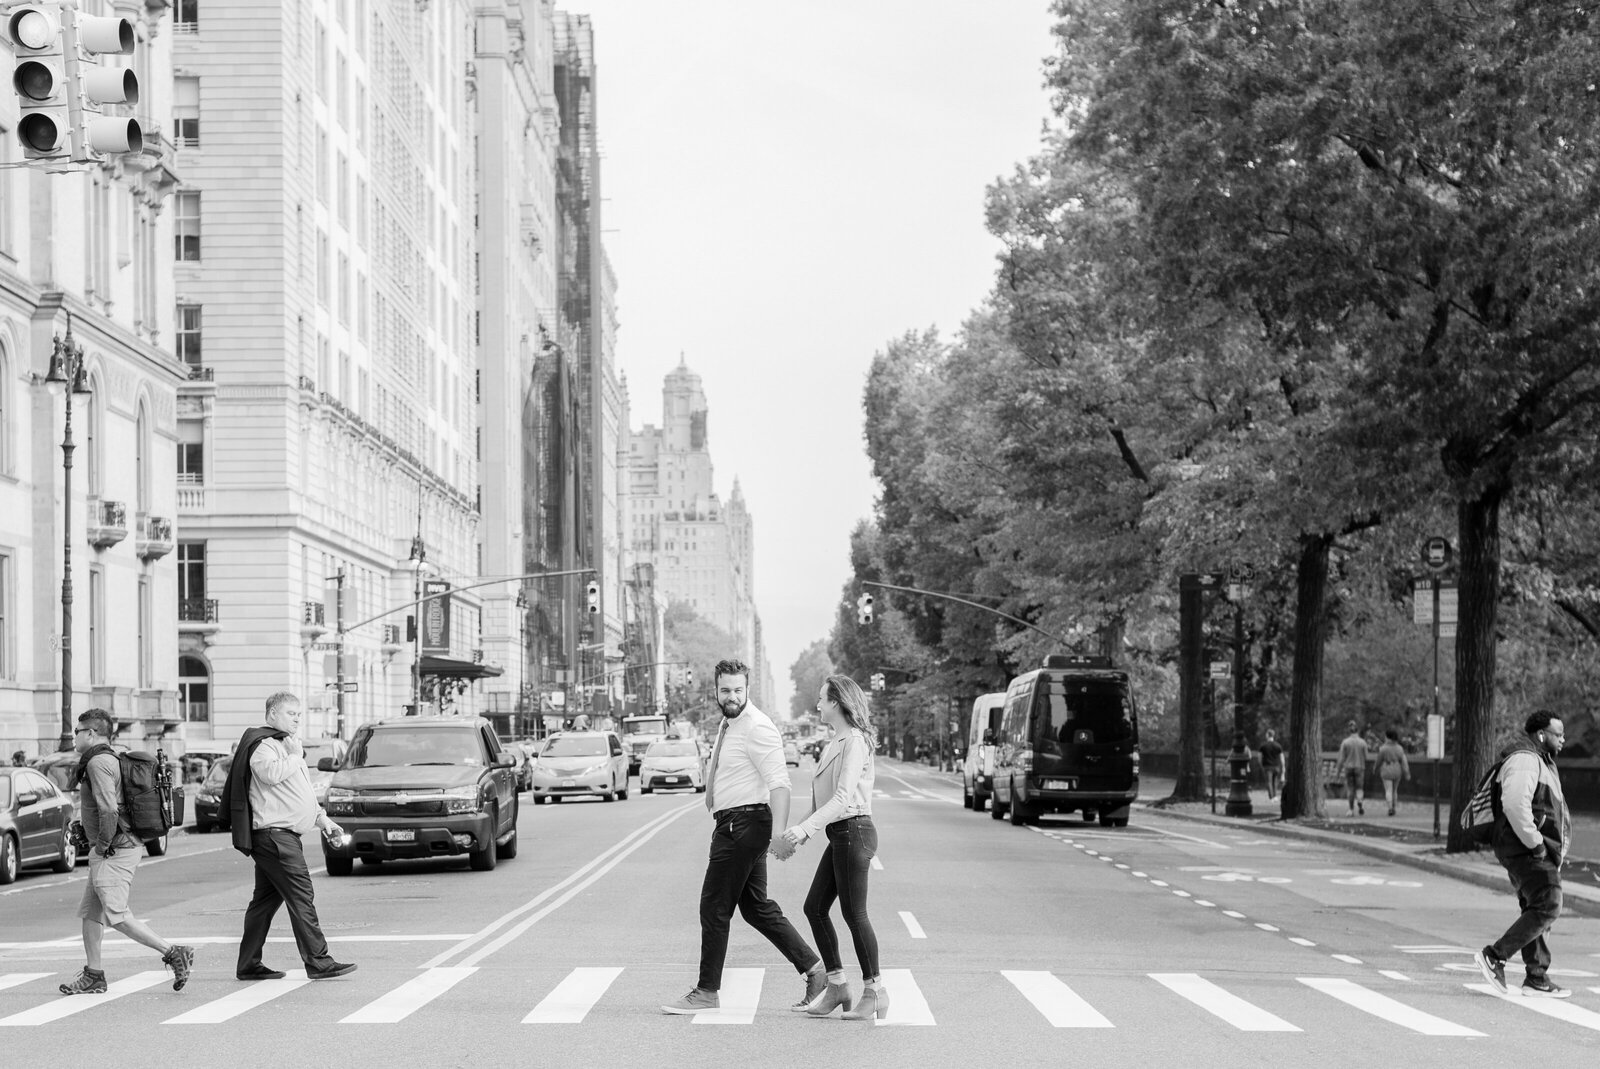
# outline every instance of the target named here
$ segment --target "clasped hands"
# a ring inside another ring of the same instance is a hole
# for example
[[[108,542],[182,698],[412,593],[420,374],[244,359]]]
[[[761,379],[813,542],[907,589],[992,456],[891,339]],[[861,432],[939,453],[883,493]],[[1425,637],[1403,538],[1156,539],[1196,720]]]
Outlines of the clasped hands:
[[[781,835],[774,837],[767,850],[772,856],[781,861],[789,859],[795,852],[798,846],[804,841],[804,837],[794,828],[790,828]]]

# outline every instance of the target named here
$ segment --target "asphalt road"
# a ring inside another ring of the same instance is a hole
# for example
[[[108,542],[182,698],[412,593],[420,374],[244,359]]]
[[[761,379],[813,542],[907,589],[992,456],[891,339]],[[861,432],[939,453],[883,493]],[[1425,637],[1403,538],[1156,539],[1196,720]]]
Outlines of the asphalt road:
[[[883,761],[875,810],[882,847],[870,898],[893,1008],[878,1025],[813,1020],[788,1012],[802,982],[772,948],[736,919],[721,1013],[695,1018],[661,1016],[657,1007],[694,985],[698,947],[696,907],[710,825],[698,795],[637,794],[624,802],[522,807],[520,856],[485,874],[443,862],[388,863],[338,880],[317,873],[318,906],[336,955],[360,968],[342,980],[238,983],[231,973],[251,870],[222,835],[178,837],[168,858],[143,864],[134,891],[135,911],[166,937],[199,945],[196,976],[177,994],[152,953],[113,937],[106,946],[112,996],[61,998],[53,990],[82,964],[74,909],[83,878],[31,872],[0,894],[0,1045],[7,1065],[57,1064],[91,1029],[114,1046],[117,1066],[169,1065],[203,1055],[208,1063],[248,1068],[309,1059],[347,1066],[568,1065],[929,1067],[980,1064],[1312,1066],[1370,1060],[1419,1067],[1464,1063],[1590,1065],[1600,1042],[1600,921],[1566,917],[1553,935],[1558,981],[1577,991],[1572,1000],[1502,999],[1483,992],[1469,952],[1502,930],[1515,913],[1512,897],[1324,845],[1213,828],[1137,811],[1128,829],[1104,829],[1064,817],[1022,830],[961,808],[958,787],[927,768]],[[773,893],[797,923],[818,847],[772,867]],[[281,915],[266,960],[282,969],[299,965]],[[794,776],[798,793],[809,793],[810,760]],[[850,980],[861,980],[841,926]]]

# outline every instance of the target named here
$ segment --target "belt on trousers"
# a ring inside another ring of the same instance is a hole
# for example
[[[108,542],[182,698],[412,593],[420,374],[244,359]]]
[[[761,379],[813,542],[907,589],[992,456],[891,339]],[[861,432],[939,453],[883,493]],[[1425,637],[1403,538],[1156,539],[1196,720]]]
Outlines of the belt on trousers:
[[[768,803],[755,803],[744,805],[731,807],[716,811],[713,815],[715,820],[720,821],[725,817],[732,814],[740,812],[759,810],[764,810],[769,808]]]

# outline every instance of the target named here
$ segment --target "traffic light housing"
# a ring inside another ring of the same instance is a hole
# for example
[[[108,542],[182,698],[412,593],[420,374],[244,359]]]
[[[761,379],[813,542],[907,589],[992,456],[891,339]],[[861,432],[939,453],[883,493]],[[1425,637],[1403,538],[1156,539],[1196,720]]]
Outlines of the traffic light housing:
[[[111,155],[140,152],[143,148],[142,130],[134,118],[104,115],[104,106],[138,103],[139,85],[131,64],[127,67],[102,67],[94,58],[102,54],[133,55],[137,44],[132,24],[125,18],[84,15],[72,4],[41,2],[14,6],[5,15],[6,32],[17,60],[12,82],[19,106],[18,136],[26,159],[52,159],[89,162]]]
[[[685,673],[686,686],[692,688],[694,684],[694,674],[692,668],[686,668]]]
[[[143,147],[142,131],[137,121],[125,116],[109,116],[102,113],[106,104],[136,104],[139,100],[139,87],[132,67],[101,67],[93,57],[103,54],[132,56],[135,52],[136,40],[132,25],[126,18],[87,16],[68,8],[69,46],[75,44],[82,56],[68,54],[69,73],[74,79],[80,121],[74,124],[78,136],[73,137],[74,159],[97,159],[104,155],[141,152]]]
[[[13,8],[6,17],[7,35],[17,60],[13,78],[20,114],[17,130],[25,159],[46,159],[63,155],[70,143],[71,113],[66,41],[60,10],[55,4],[33,3]]]
[[[873,619],[873,609],[874,599],[871,593],[863,593],[858,599],[858,623],[863,625],[870,624]]]
[[[587,609],[590,614],[598,614],[600,611],[600,588],[597,581],[591,580],[587,585]]]

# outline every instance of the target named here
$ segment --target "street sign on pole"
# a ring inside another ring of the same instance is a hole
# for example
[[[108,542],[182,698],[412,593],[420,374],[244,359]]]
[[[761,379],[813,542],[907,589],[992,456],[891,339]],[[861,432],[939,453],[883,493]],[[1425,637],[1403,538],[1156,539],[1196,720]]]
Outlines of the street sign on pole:
[[[1448,566],[1452,558],[1452,548],[1448,539],[1440,536],[1429,537],[1424,543],[1422,557],[1428,567],[1436,571]]]
[[[1229,662],[1225,661],[1217,661],[1209,663],[1209,678],[1213,680],[1221,680],[1229,678],[1231,674]]]

